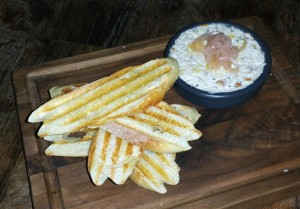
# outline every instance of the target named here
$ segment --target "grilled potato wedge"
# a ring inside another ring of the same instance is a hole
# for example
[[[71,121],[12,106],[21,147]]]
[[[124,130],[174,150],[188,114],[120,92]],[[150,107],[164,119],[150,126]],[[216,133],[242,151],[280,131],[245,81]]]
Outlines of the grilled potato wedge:
[[[92,142],[89,152],[88,159],[88,168],[91,178],[95,185],[102,185],[107,178],[109,177],[119,183],[123,183],[128,177],[131,173],[138,159],[140,159],[142,149],[138,146],[128,143],[120,138],[106,131],[99,129],[95,137]]]
[[[158,104],[150,107],[139,113],[129,116],[114,119],[101,126],[100,128],[112,133],[129,142],[151,151],[161,153],[173,153],[185,151],[191,148],[187,141],[195,140],[201,137],[202,133],[194,127],[193,123],[181,115],[165,102],[162,101]]]
[[[142,157],[138,162],[135,167],[130,177],[136,184],[144,188],[160,193],[165,193],[168,191],[164,185],[164,183],[172,185],[178,184],[179,180],[179,173],[180,169],[178,165],[176,164],[175,159],[175,154],[162,154],[144,150]]]
[[[92,141],[93,140],[86,140],[84,141],[80,141],[64,143],[54,143],[49,146],[45,151],[45,154],[48,156],[56,156],[75,157],[84,157],[88,156],[89,151]]]
[[[88,126],[99,126],[114,118],[126,116],[143,110],[148,107],[156,104],[162,100],[165,94],[171,87],[178,77],[179,69],[177,61],[171,58],[164,58],[150,61],[144,64],[137,66],[125,68],[109,76],[79,87],[70,92],[54,98],[44,104],[31,113],[27,122],[44,122],[37,133],[41,137],[52,135],[70,133],[79,131]]]

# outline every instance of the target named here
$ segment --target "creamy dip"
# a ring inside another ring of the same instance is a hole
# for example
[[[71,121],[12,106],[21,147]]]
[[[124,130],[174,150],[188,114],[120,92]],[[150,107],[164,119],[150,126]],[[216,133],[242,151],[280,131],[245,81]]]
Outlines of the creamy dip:
[[[176,39],[174,44],[170,50],[169,56],[174,58],[178,61],[180,68],[180,78],[190,85],[198,89],[213,93],[231,92],[245,87],[251,84],[262,74],[264,66],[266,65],[264,53],[258,43],[250,33],[246,33],[235,27],[219,23],[214,23],[206,25],[201,25],[180,33],[182,34]],[[211,33],[216,33],[221,32],[230,37],[232,41],[232,45],[241,48],[246,37],[247,44],[245,48],[239,52],[238,57],[233,68],[238,68],[236,71],[226,70],[222,66],[218,69],[207,69],[207,65],[203,53],[195,53],[190,50],[189,45],[192,42],[198,37],[204,34]]]

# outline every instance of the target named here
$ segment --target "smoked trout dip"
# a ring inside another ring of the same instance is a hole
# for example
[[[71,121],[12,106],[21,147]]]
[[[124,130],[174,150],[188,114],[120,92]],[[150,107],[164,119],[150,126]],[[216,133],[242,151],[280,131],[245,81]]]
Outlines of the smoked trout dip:
[[[176,40],[170,50],[169,56],[174,58],[178,61],[180,69],[180,73],[179,77],[188,84],[198,89],[212,93],[221,93],[230,92],[245,88],[251,84],[261,75],[266,64],[265,60],[265,56],[259,44],[250,33],[246,33],[240,29],[230,25],[219,23],[210,23],[212,24],[200,25],[182,32]],[[231,38],[232,46],[239,48],[244,48],[238,54],[237,58],[231,68],[235,68],[238,70],[227,70],[222,66],[217,69],[209,69],[203,53],[196,53],[191,50],[190,45],[197,38],[205,34],[214,34],[220,32]],[[243,46],[246,42],[246,46]]]

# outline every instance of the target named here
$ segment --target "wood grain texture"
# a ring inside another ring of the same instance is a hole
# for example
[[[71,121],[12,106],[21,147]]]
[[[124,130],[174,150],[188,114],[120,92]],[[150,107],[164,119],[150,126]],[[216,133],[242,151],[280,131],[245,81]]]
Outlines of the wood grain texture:
[[[163,56],[163,49],[170,36],[117,48],[110,49],[47,63],[37,67],[17,70],[14,74],[14,83],[29,177],[32,190],[33,205],[37,208],[173,208],[193,208],[197,207],[208,208],[255,208],[289,196],[299,194],[300,190],[300,179],[298,178],[300,169],[300,155],[298,151],[300,147],[300,116],[298,101],[297,79],[290,73],[288,78],[281,73],[290,71],[291,67],[281,54],[270,32],[266,29],[258,18],[254,17],[236,21],[251,28],[259,34],[266,40],[272,52],[273,60],[273,73],[255,98],[238,107],[226,110],[212,110],[196,107],[203,116],[196,125],[203,133],[203,137],[199,140],[191,143],[193,150],[178,154],[176,159],[181,168],[181,180],[177,186],[168,186],[168,194],[162,195],[140,188],[129,180],[123,186],[117,186],[108,181],[100,187],[94,186],[91,182],[86,169],[86,159],[82,158],[78,160],[55,157],[47,157],[42,153],[48,144],[35,136],[37,126],[25,122],[30,111],[38,105],[49,99],[47,91],[51,86],[75,83],[88,82],[107,75],[125,66],[139,64],[151,59]],[[165,100],[170,103],[189,104],[172,90],[167,93]]]
[[[179,28],[194,21],[212,19],[229,19],[257,15],[262,18],[267,26],[277,34],[283,32],[282,37],[278,42],[284,44],[284,51],[290,62],[298,67],[300,73],[299,62],[299,37],[297,40],[297,31],[299,34],[299,1],[291,0],[248,0],[241,2],[237,0],[224,1],[220,0],[212,1],[179,0],[169,1],[161,0],[155,1],[151,0],[127,1],[114,0],[110,1],[95,0],[81,1],[66,0],[62,1],[52,0],[48,1],[40,0],[33,1],[17,0],[1,0],[0,9],[0,103],[0,202],[4,196],[11,195],[4,201],[9,202],[14,199],[13,192],[7,191],[7,185],[13,185],[13,181],[17,181],[11,176],[17,176],[15,167],[23,154],[13,91],[11,72],[17,68],[36,65],[49,61],[89,52],[109,47],[121,46],[131,43],[174,33]],[[208,117],[216,119],[219,117],[228,118],[230,114],[219,112],[214,112]],[[279,76],[285,78],[290,77],[293,72],[288,70]],[[284,103],[278,99],[273,101],[277,107]],[[36,146],[29,147],[27,152],[35,152]],[[285,87],[293,93],[293,86]],[[243,111],[254,111],[257,106]],[[31,160],[35,161],[39,157],[33,156]],[[240,113],[233,114],[238,117]],[[64,161],[60,158],[59,162]]]

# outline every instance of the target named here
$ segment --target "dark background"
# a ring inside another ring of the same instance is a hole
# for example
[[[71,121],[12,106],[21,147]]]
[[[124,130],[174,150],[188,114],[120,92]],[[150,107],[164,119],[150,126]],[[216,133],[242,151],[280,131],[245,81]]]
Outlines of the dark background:
[[[18,171],[25,169],[17,115],[15,107],[15,103],[11,78],[11,73],[14,69],[32,66],[47,61],[131,43],[171,34],[186,25],[196,21],[211,20],[227,20],[251,16],[257,16],[261,18],[269,30],[273,31],[278,41],[282,43],[282,49],[290,62],[299,70],[299,47],[300,11],[299,0],[176,0],[127,0],[71,0],[0,0],[0,145],[0,198],[5,202],[11,201],[9,198],[15,190],[6,190],[7,185],[14,185],[10,179],[18,183]],[[12,204],[17,208],[30,207],[30,203],[16,202]],[[20,195],[28,193],[28,185],[21,185]]]

